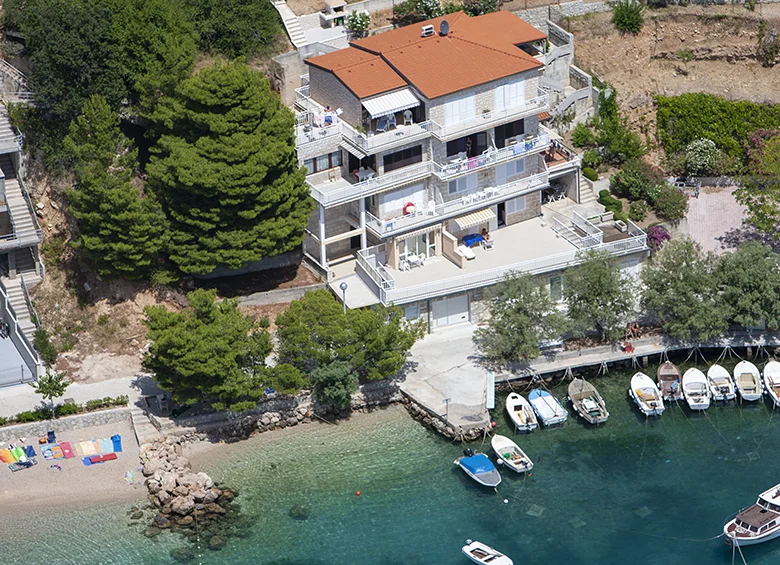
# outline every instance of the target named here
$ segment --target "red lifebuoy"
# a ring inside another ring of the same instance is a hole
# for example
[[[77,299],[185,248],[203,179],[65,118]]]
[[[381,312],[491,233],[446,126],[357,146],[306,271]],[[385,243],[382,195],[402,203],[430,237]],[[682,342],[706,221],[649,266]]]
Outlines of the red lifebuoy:
[[[410,202],[409,202],[404,205],[403,210],[404,215],[407,215],[413,212],[415,212],[414,211],[416,207],[414,203]]]

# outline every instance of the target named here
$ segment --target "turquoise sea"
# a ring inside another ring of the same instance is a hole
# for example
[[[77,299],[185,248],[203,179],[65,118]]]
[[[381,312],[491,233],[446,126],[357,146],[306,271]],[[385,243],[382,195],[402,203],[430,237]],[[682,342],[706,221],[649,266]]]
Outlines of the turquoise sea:
[[[660,419],[645,420],[626,396],[630,371],[612,371],[608,377],[590,378],[607,400],[611,420],[595,429],[572,416],[562,428],[515,436],[537,466],[527,479],[504,470],[498,493],[475,484],[451,464],[464,447],[442,439],[409,418],[402,407],[392,407],[336,425],[310,426],[259,437],[219,449],[224,459],[206,469],[217,479],[240,488],[241,508],[252,524],[245,538],[234,539],[220,552],[203,551],[192,563],[215,565],[467,565],[459,550],[466,538],[479,539],[510,555],[516,564],[676,564],[729,565],[733,554],[719,536],[724,521],[736,510],[753,503],[758,492],[780,482],[780,418],[765,401],[746,406],[715,406],[703,414],[691,414],[686,407],[670,406]],[[165,565],[174,563],[168,552],[184,543],[170,534],[148,541],[137,526],[128,526],[127,504],[15,519],[0,517],[4,565],[38,563],[50,565],[69,564]],[[748,565],[780,564],[780,540],[742,550]],[[311,510],[307,521],[289,517],[290,507],[301,504]],[[499,433],[513,435],[502,409],[495,412]],[[552,388],[558,398],[565,398],[565,383]]]

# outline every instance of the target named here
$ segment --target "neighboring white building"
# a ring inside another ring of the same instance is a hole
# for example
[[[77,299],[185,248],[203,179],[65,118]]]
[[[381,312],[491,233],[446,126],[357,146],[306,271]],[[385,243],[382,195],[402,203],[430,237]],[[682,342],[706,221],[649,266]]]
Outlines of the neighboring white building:
[[[626,268],[633,268],[647,254],[646,235],[634,225],[616,227],[605,216],[594,222],[574,212],[567,218],[558,213],[569,204],[595,200],[589,186],[579,180],[580,158],[539,122],[550,115],[548,93],[542,89],[547,47],[546,35],[508,11],[471,18],[460,12],[352,42],[351,47],[306,60],[310,73],[297,93],[297,146],[300,163],[308,169],[307,181],[318,207],[308,227],[304,248],[308,260],[319,267],[339,296],[345,295],[349,308],[381,303],[403,306],[408,318],[426,317],[431,328],[481,317],[484,289],[496,283],[509,271],[524,271],[545,277],[554,295],[560,292],[562,270],[576,263],[581,248],[601,248],[623,258]],[[490,233],[490,241],[479,241],[483,230]]]

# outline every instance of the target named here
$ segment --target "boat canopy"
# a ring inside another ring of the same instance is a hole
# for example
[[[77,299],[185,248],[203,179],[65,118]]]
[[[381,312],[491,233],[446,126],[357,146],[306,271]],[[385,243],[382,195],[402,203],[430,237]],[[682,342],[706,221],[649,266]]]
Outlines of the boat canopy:
[[[493,471],[495,468],[493,464],[485,454],[477,454],[470,457],[466,457],[461,460],[461,465],[471,473],[476,475]]]

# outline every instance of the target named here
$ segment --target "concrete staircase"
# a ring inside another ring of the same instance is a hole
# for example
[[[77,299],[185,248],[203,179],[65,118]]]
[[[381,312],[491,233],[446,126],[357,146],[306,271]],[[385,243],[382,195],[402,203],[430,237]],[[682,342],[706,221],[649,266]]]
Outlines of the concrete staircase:
[[[272,0],[272,3],[279,13],[283,24],[292,43],[296,49],[307,43],[305,34],[299,22],[298,17],[287,5],[284,0],[278,1]]]
[[[150,421],[145,412],[140,408],[136,406],[132,406],[131,413],[132,422],[138,444],[142,445],[146,443],[150,443],[157,438],[161,437],[161,433],[157,429]]]
[[[31,318],[31,314],[26,301],[24,291],[22,287],[22,278],[18,276],[12,279],[4,277],[2,279],[2,283],[5,288],[9,298],[9,301],[18,321],[20,330],[26,336],[30,343],[33,343],[36,326]]]
[[[581,177],[580,180],[580,204],[584,204],[592,202],[596,202],[598,199],[598,195],[590,188],[590,184]]]
[[[9,213],[14,227],[14,232],[17,239],[17,246],[21,247],[28,246],[33,246],[39,244],[41,240],[41,236],[38,229],[35,224],[31,211],[20,187],[18,180],[13,178],[5,178],[5,190]]]

